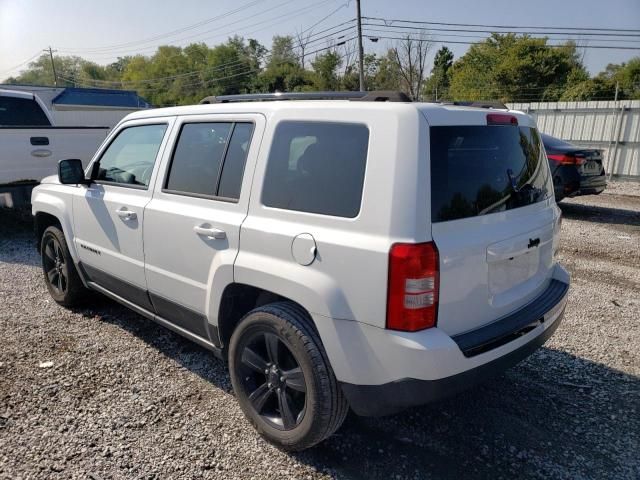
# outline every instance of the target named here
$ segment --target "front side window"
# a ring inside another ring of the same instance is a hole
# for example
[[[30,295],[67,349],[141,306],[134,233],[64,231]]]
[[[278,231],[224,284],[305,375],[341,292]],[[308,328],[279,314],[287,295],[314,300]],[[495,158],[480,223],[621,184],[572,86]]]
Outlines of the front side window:
[[[430,128],[431,146],[431,200],[433,222],[446,221],[483,215],[526,206],[549,198],[553,189],[547,163],[539,134],[535,128],[512,126],[438,126]]]
[[[269,155],[262,197],[263,204],[270,207],[351,218],[357,216],[360,210],[368,147],[369,131],[366,126],[357,124],[289,121],[279,123],[276,129],[272,146]]]
[[[0,96],[0,126],[51,126],[51,123],[41,108],[35,100],[31,99],[6,96]]]
[[[99,172],[96,180],[120,184],[144,187],[148,187],[151,176],[158,152],[167,128],[167,124],[157,124],[128,127],[121,131],[111,143],[103,154],[99,161]]]

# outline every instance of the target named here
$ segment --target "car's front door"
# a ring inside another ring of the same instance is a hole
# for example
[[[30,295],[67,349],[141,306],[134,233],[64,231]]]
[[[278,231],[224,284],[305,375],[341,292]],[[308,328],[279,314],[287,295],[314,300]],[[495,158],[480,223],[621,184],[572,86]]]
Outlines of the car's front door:
[[[116,132],[98,155],[99,171],[96,181],[74,197],[73,209],[75,241],[81,266],[90,281],[148,310],[152,310],[146,291],[142,229],[144,209],[151,198],[151,188],[156,175],[156,163],[164,148],[172,120],[163,120],[152,123],[135,122],[126,124]]]
[[[176,137],[172,154],[165,156],[161,170],[165,175],[156,182],[152,201],[146,206],[144,237],[146,275],[150,297],[158,316],[205,339],[216,343],[215,335],[209,336],[208,322],[217,323],[217,299],[225,286],[233,281],[233,264],[239,248],[240,227],[247,213],[252,170],[264,127],[264,118],[259,115],[209,115],[178,118],[172,137]]]

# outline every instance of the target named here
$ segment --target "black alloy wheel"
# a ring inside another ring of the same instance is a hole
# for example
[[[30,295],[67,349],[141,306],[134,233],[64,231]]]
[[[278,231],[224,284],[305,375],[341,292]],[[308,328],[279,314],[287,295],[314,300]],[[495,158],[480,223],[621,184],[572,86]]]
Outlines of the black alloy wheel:
[[[240,406],[247,418],[264,438],[285,450],[298,451],[311,447],[327,438],[339,428],[348,413],[349,406],[338,383],[317,330],[309,313],[299,305],[289,301],[279,301],[255,308],[243,317],[233,331],[229,344],[229,369],[234,390]]]
[[[42,260],[42,267],[46,286],[52,298],[60,305],[67,307],[81,304],[87,297],[87,290],[82,282],[68,248],[64,234],[58,226],[50,226],[45,229],[40,240],[40,249]]]
[[[55,294],[62,296],[67,294],[69,283],[68,281],[69,275],[67,264],[59,241],[54,235],[48,235],[43,243],[43,249],[42,253],[43,259],[43,266],[47,281],[49,285]]]
[[[279,430],[291,430],[301,423],[304,417],[306,409],[306,388],[305,378],[298,360],[284,342],[275,334],[265,329],[258,329],[248,338],[242,350],[241,357],[240,372],[243,388],[253,409],[266,422]]]

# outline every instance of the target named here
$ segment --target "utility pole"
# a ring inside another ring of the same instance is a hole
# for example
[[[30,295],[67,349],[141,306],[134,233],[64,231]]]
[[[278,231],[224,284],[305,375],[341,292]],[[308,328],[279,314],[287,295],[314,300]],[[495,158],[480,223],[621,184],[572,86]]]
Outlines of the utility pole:
[[[54,86],[57,86],[57,77],[54,60],[53,55],[54,49],[53,51],[50,45],[49,48],[42,51],[47,52],[48,52],[50,57],[53,72],[54,82]]]
[[[357,12],[357,22],[358,44],[359,68],[359,87],[360,91],[365,91],[364,76],[364,62],[363,57],[364,55],[362,39],[361,9],[361,0],[356,0]]]
[[[620,127],[622,123],[622,117],[624,114],[624,109],[623,107],[615,118],[615,123],[612,127],[611,134],[611,138],[607,150],[607,154],[609,161],[607,166],[609,171],[608,179],[611,181],[614,173],[614,169],[616,161],[619,137],[620,135]],[[614,100],[615,105],[614,107],[614,111],[618,111],[619,107],[618,99],[619,91],[619,81],[616,81],[616,84]],[[615,140],[614,137],[614,131],[615,135]]]

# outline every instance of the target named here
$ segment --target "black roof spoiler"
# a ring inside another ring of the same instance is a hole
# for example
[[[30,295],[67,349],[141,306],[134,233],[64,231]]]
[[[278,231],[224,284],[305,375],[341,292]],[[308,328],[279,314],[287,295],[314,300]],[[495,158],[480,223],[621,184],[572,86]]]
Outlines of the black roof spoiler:
[[[340,91],[336,92],[283,92],[269,93],[247,94],[215,96],[207,96],[198,103],[203,104],[211,104],[262,101],[301,100],[341,100],[362,101],[385,102],[411,102],[411,99],[404,93],[397,91],[383,91],[361,92]]]
[[[463,106],[479,108],[493,109],[510,110],[504,103],[497,101],[489,100],[484,101],[465,101],[445,102],[442,103],[447,104],[458,106]]]

